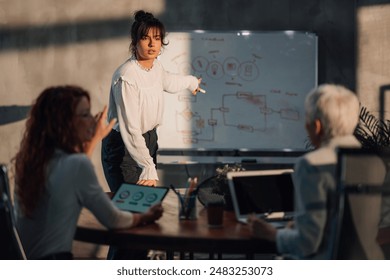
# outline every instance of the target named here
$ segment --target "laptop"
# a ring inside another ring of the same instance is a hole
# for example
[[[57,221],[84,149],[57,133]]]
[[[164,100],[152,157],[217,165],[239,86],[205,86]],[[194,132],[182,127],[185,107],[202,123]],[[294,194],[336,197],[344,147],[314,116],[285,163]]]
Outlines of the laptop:
[[[155,187],[143,186],[134,184],[130,184],[124,183],[119,188],[114,195],[112,199],[113,203],[120,209],[125,211],[129,211],[135,213],[143,213],[147,211],[152,205],[162,202],[170,188],[164,187]]]
[[[250,214],[255,214],[257,217],[262,218],[271,223],[277,228],[284,227],[288,221],[293,220],[294,202],[294,190],[292,176],[293,169],[279,169],[277,170],[258,170],[250,171],[228,172],[227,177],[235,214],[238,221],[243,223],[247,223],[247,219]]]

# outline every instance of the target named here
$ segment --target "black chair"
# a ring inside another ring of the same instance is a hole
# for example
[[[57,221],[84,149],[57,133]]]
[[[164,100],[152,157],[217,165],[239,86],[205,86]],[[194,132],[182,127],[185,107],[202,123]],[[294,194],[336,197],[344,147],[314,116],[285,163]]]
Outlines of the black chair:
[[[338,153],[337,176],[337,191],[336,193],[338,200],[337,210],[332,223],[332,236],[333,242],[332,253],[333,259],[385,259],[389,257],[385,250],[386,246],[386,241],[380,243],[378,237],[380,232],[390,226],[390,209],[387,202],[390,198],[390,179],[388,169],[390,162],[390,154],[387,152],[372,152],[359,149],[340,149]],[[386,240],[385,232],[382,240]]]
[[[10,198],[10,192],[8,179],[8,175],[7,171],[6,166],[1,164],[0,167],[0,249],[0,259],[5,260],[22,260],[26,259],[26,257],[17,231],[15,225],[15,221],[13,215],[13,207],[12,202]]]

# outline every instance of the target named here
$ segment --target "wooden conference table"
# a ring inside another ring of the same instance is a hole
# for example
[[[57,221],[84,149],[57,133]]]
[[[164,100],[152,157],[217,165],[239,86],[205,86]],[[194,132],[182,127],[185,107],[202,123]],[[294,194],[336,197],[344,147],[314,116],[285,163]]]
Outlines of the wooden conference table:
[[[169,252],[187,252],[218,253],[245,254],[249,257],[255,254],[276,254],[276,248],[274,243],[259,239],[253,238],[248,226],[237,222],[233,211],[224,211],[224,216],[223,227],[219,228],[209,228],[207,221],[207,212],[203,205],[197,202],[198,220],[178,220],[178,202],[176,194],[170,190],[163,202],[164,212],[162,217],[154,223],[130,229],[118,230],[108,230],[96,220],[96,218],[86,209],[83,210],[79,220],[77,230],[74,239],[79,241],[109,245],[118,245],[122,247],[127,247],[131,249],[148,249],[161,250]]]

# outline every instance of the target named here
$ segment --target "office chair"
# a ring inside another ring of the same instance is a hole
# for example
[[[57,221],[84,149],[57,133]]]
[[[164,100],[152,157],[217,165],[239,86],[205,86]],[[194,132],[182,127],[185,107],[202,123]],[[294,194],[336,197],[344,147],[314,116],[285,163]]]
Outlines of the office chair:
[[[10,199],[10,194],[8,178],[7,170],[5,165],[0,164],[0,230],[0,259],[7,260],[22,260],[27,259],[17,231],[15,225],[15,221],[13,215],[13,208],[12,203]]]
[[[390,156],[389,152],[372,152],[359,149],[338,149],[337,173],[337,189],[336,193],[338,201],[337,210],[332,223],[332,237],[333,243],[332,250],[332,259],[384,259],[389,257],[386,253],[386,231],[382,230],[390,226],[390,218],[387,212],[390,212],[390,208],[386,202],[390,199],[390,178],[387,171],[390,160]],[[379,242],[380,231],[382,234],[383,239]]]

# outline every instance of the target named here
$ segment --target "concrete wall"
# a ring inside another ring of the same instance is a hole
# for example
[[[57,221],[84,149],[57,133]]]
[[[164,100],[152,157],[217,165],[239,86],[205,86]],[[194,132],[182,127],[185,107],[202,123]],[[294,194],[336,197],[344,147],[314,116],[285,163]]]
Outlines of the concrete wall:
[[[357,90],[363,104],[368,104],[370,109],[377,110],[377,92],[379,86],[389,82],[389,30],[389,6],[386,1],[375,1],[333,0],[280,0],[276,1],[258,0],[157,0],[151,1],[133,0],[71,0],[63,1],[41,0],[0,1],[0,161],[9,164],[17,150],[24,127],[24,121],[7,122],[23,118],[26,111],[24,106],[28,106],[46,86],[62,84],[78,84],[89,90],[93,97],[92,111],[96,113],[108,102],[108,94],[111,76],[114,70],[128,55],[128,32],[131,22],[130,17],[135,10],[144,9],[152,12],[166,24],[168,31],[200,29],[211,30],[307,30],[317,33],[319,37],[319,83],[330,82],[340,83]],[[102,186],[107,187],[101,170],[99,146],[93,158]]]
[[[372,113],[379,113],[379,88],[384,85],[390,85],[390,16],[390,1],[360,0],[357,12],[357,42],[358,50],[357,54],[356,87],[359,98],[362,104],[368,108]],[[386,91],[385,106],[385,119],[390,119],[390,91]]]

